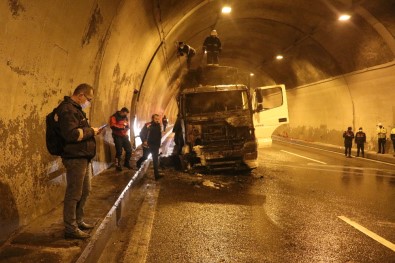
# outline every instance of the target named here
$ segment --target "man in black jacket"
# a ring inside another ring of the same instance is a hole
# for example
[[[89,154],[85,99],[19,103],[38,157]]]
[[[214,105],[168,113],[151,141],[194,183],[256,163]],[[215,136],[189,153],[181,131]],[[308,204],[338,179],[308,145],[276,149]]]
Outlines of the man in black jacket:
[[[92,175],[91,159],[96,155],[96,144],[94,136],[100,133],[100,128],[91,128],[85,113],[82,109],[88,107],[93,97],[93,88],[87,84],[80,84],[75,90],[71,97],[65,96],[63,102],[58,106],[57,114],[61,135],[65,142],[62,157],[62,161],[66,169],[67,185],[64,202],[64,210],[63,215],[65,227],[65,238],[70,238],[85,239],[91,235],[82,231],[93,228],[93,225],[88,224],[83,221],[84,211],[84,207],[91,188],[90,180]]]
[[[195,49],[188,45],[183,42],[179,42],[178,44],[177,55],[180,56],[184,56],[184,54],[186,55],[187,59],[187,67],[189,70],[191,65],[191,61],[192,57],[194,57],[196,53]]]
[[[358,132],[355,135],[355,142],[357,145],[357,157],[359,157],[361,151],[362,154],[362,157],[364,157],[364,145],[366,142],[366,134],[362,131],[362,127],[360,127]]]
[[[154,170],[155,179],[157,180],[160,179],[160,176],[158,168],[159,164],[159,151],[161,143],[161,135],[162,135],[160,123],[160,118],[158,114],[152,114],[152,122],[146,123],[140,133],[140,137],[142,142],[143,151],[143,155],[137,162],[137,167],[139,168],[143,162],[147,159],[149,153],[153,154],[152,155]]]
[[[354,134],[352,130],[352,127],[348,127],[347,131],[344,131],[343,135],[345,148],[345,155],[346,157],[351,158],[351,153],[352,143],[354,136]]]

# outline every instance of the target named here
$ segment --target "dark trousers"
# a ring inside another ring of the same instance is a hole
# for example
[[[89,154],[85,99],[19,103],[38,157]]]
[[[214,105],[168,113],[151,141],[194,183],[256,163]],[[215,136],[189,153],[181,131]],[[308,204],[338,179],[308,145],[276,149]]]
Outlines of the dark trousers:
[[[91,186],[92,167],[90,163],[87,159],[62,159],[64,165],[66,169],[66,176],[67,184],[64,201],[64,206],[63,215],[65,228],[65,232],[71,233],[77,231],[79,223],[83,222],[84,212],[84,207],[88,196],[90,192]]]
[[[378,141],[378,153],[380,153],[384,154],[385,152],[385,148],[386,138],[379,138]]]
[[[143,162],[147,159],[149,154],[153,155],[152,156],[154,171],[155,178],[159,176],[159,169],[158,171],[159,165],[159,151],[160,147],[152,146],[149,147],[151,148],[143,147],[143,154],[139,159],[136,164],[137,168],[140,168]]]
[[[219,64],[218,60],[218,56],[219,52],[217,51],[207,51],[207,64]]]
[[[361,151],[362,155],[363,157],[364,155],[364,143],[357,143],[357,155],[358,157]]]
[[[167,122],[166,124],[164,123],[163,123],[163,130],[165,133],[167,125]]]
[[[150,152],[149,148],[147,147],[142,147],[143,151],[143,154],[136,163],[137,168],[140,168],[143,162],[147,159]]]
[[[187,57],[187,68],[190,69],[191,65],[191,60],[192,58],[195,54],[190,53]]]
[[[131,157],[132,150],[131,145],[129,138],[129,136],[118,136],[114,135],[113,137],[116,151],[116,157],[119,163],[122,155],[122,149],[126,150],[125,151],[125,159],[124,161],[125,165],[129,165],[129,161]]]
[[[154,146],[150,146],[150,148],[149,149],[152,156],[154,171],[155,178],[159,177],[159,169],[158,171],[159,163],[159,148],[161,147]]]
[[[392,141],[393,143],[394,155],[395,153],[395,140]]]
[[[352,144],[350,143],[345,143],[345,155],[351,156],[351,152]]]

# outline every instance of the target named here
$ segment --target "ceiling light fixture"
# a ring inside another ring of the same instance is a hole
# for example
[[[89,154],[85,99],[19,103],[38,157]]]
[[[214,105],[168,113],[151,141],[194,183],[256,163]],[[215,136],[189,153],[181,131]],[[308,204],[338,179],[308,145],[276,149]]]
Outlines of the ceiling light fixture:
[[[283,55],[277,55],[276,58],[278,60],[282,60],[284,58]]]
[[[230,6],[224,6],[222,9],[222,13],[227,14],[231,13],[231,9],[232,10]]]
[[[254,76],[254,73],[250,73],[250,76]]]
[[[347,21],[352,17],[348,14],[343,14],[339,16],[338,20],[341,21]]]

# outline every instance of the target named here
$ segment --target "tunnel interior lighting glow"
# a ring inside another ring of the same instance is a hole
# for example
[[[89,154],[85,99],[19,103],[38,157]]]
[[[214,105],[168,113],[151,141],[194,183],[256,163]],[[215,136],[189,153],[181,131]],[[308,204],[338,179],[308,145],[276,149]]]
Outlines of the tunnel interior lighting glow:
[[[278,60],[282,60],[284,58],[283,55],[277,55],[276,58]]]
[[[250,76],[254,76],[254,73],[250,73]]]
[[[231,9],[232,10],[230,6],[224,6],[222,9],[222,13],[227,14],[231,13]]]
[[[341,21],[346,21],[350,19],[351,17],[351,16],[347,14],[343,14],[339,16],[338,20]]]

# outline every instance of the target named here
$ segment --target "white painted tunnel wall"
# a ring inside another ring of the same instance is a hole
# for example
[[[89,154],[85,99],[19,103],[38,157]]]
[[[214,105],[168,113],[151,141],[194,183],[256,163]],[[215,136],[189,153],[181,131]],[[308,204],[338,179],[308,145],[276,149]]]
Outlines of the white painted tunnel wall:
[[[362,126],[367,135],[367,149],[371,150],[375,150],[377,146],[376,124],[380,122],[386,127],[389,135],[391,128],[395,126],[395,63],[389,63],[356,72],[293,89],[287,92],[289,105],[290,125],[280,127],[275,133],[280,135],[305,140],[333,144],[341,146],[343,145],[342,133],[348,126],[352,126],[355,131]],[[392,148],[389,142],[386,148],[392,152]]]

